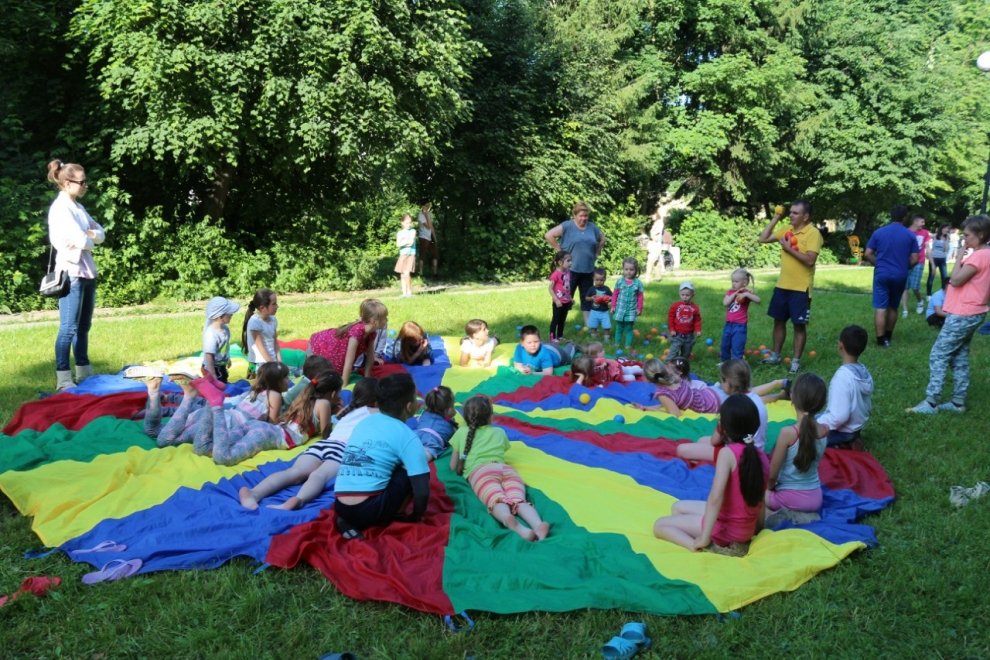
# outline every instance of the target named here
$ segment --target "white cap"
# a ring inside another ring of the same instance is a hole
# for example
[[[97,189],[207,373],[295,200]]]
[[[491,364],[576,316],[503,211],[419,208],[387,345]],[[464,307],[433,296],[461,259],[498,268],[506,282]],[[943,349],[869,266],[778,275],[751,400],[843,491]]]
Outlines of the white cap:
[[[690,280],[682,282],[679,288],[679,292],[681,290],[688,289],[695,292],[695,288],[693,284]]]
[[[211,298],[207,304],[205,313],[207,321],[215,319],[227,314],[233,315],[240,309],[240,305],[233,301],[220,296]]]

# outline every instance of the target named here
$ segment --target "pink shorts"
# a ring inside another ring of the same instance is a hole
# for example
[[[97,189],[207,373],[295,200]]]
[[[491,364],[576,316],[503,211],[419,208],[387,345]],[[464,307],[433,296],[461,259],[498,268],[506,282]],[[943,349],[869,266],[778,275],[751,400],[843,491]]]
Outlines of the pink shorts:
[[[768,491],[766,495],[766,506],[768,510],[773,511],[784,508],[794,511],[819,513],[821,509],[823,497],[821,488],[807,490],[790,490]]]
[[[515,515],[518,505],[525,502],[525,486],[517,472],[510,466],[500,463],[491,463],[477,467],[469,476],[468,481],[478,497],[487,507],[491,511],[496,504],[503,503],[509,506],[511,512]]]

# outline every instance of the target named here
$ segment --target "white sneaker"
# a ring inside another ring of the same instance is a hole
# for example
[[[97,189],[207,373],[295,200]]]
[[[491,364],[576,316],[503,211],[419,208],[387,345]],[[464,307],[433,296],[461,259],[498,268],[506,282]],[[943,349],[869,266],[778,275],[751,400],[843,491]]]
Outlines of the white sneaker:
[[[905,319],[908,318],[908,311],[907,309],[903,309],[902,312],[901,317]]]
[[[925,305],[923,301],[919,301],[916,306],[916,312],[917,314],[921,314],[923,313],[925,309]]]

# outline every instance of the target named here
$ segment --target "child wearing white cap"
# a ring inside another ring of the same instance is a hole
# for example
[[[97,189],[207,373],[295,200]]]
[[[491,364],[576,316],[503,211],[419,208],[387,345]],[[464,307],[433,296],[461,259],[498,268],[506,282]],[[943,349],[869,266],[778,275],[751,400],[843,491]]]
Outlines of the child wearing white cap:
[[[668,328],[670,335],[670,347],[669,358],[681,357],[689,358],[696,338],[701,335],[701,311],[697,304],[693,303],[695,291],[692,281],[683,281],[679,288],[679,299],[670,306],[668,313]]]
[[[205,314],[206,318],[202,335],[202,367],[225,384],[228,380],[228,368],[230,361],[230,331],[228,325],[232,317],[240,308],[240,304],[220,296],[209,299]]]

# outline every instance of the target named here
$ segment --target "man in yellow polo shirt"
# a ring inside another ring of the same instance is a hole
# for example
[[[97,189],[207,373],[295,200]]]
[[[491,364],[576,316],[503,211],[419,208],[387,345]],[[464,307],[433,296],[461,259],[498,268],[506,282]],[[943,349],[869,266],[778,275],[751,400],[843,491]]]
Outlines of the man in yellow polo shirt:
[[[791,320],[794,330],[794,349],[790,369],[791,374],[798,372],[807,337],[807,326],[810,316],[811,296],[816,262],[823,244],[821,233],[811,222],[811,204],[805,200],[796,200],[789,208],[790,228],[774,229],[783,216],[782,209],[774,215],[759,236],[760,243],[779,243],[782,251],[780,275],[767,311],[774,320],[773,339],[773,350],[762,362],[766,364],[779,364],[787,330],[787,319]]]

